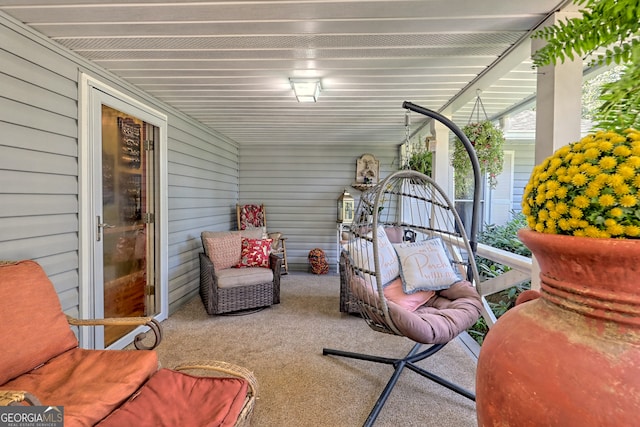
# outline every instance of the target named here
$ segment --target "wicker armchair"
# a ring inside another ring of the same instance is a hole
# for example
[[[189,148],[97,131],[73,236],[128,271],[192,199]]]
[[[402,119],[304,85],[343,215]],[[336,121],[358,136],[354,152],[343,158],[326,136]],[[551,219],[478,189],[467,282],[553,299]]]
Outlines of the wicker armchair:
[[[200,295],[206,310],[210,314],[221,314],[243,310],[256,309],[280,303],[280,283],[282,264],[282,259],[275,254],[270,254],[267,268],[259,267],[234,268],[240,257],[240,247],[236,248],[234,242],[239,242],[243,232],[237,231],[227,232],[202,232],[202,238],[205,252],[200,254]]]
[[[251,280],[242,285],[228,287],[219,285],[219,275],[216,271],[212,262],[204,253],[200,253],[200,294],[208,314],[220,314],[269,306],[280,302],[280,272],[282,260],[274,254],[270,255],[270,271],[272,278],[268,280],[261,280],[258,284]]]

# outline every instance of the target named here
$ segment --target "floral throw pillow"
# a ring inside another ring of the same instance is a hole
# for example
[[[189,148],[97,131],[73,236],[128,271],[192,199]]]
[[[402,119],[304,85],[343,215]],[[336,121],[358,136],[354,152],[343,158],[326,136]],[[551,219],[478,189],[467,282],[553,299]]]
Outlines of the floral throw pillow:
[[[242,230],[249,228],[253,228],[262,227],[264,224],[264,213],[261,205],[245,205],[241,207],[240,218],[241,219],[240,228]]]
[[[241,257],[239,262],[235,267],[239,268],[248,267],[269,267],[269,256],[271,252],[272,239],[251,239],[243,237],[241,245]]]

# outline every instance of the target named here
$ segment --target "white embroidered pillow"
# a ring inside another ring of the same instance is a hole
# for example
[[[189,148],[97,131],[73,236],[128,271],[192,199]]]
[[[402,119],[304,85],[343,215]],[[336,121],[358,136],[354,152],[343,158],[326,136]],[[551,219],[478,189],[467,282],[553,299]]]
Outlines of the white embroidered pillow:
[[[410,243],[403,243],[393,245],[400,261],[404,293],[411,294],[419,291],[432,290],[441,290],[449,287],[462,279],[452,266],[450,259],[440,238],[438,238]]]
[[[376,231],[380,270],[379,272],[383,285],[388,283],[397,278],[400,273],[400,266],[398,258],[395,251],[386,234],[384,227],[379,226]],[[354,266],[358,268],[370,271],[374,271],[373,249],[373,243],[365,238],[358,238],[344,245],[350,253]],[[375,285],[375,279],[369,274],[363,273],[363,277],[370,283]]]

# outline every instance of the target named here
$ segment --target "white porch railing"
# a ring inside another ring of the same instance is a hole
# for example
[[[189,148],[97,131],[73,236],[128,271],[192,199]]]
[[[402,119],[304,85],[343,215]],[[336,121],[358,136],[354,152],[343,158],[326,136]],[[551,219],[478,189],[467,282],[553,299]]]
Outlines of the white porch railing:
[[[493,294],[509,288],[527,280],[531,280],[532,264],[532,260],[527,257],[479,243],[477,250],[477,255],[495,262],[502,264],[511,268],[511,270],[496,277],[482,282],[477,286],[482,299],[484,309],[482,315],[485,320],[488,327],[491,328],[495,323],[497,319],[490,307],[486,297]]]

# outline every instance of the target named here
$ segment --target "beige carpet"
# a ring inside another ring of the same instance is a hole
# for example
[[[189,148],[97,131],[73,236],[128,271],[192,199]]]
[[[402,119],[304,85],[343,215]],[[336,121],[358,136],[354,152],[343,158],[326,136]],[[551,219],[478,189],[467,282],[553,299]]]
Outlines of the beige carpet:
[[[199,298],[191,300],[164,322],[165,337],[158,350],[162,366],[170,367],[186,361],[221,360],[241,365],[253,371],[258,380],[259,394],[251,425],[258,427],[345,427],[361,426],[392,373],[392,367],[369,362],[322,355],[323,347],[394,357],[404,355],[413,346],[409,340],[373,331],[358,317],[341,314],[338,309],[339,279],[337,275],[318,276],[302,273],[293,273],[282,277],[282,303],[246,316],[208,316]],[[376,426],[448,426],[463,427],[476,425],[475,404],[468,400],[407,370],[401,377],[377,420]],[[458,341],[454,341],[434,356],[420,363],[424,367],[473,391],[475,377],[475,363]]]

